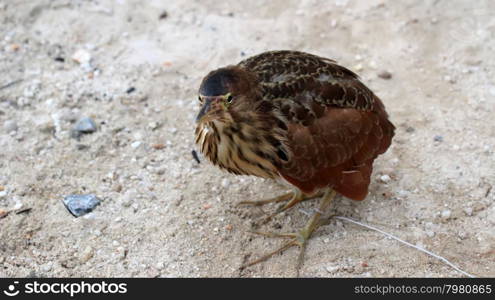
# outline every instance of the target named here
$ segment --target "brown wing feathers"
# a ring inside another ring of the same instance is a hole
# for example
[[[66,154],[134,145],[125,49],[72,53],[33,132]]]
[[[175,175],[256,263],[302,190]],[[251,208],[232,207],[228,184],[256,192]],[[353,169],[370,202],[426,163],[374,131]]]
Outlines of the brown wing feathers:
[[[354,73],[330,60],[297,52],[278,51],[251,58],[239,64],[257,74],[263,90],[265,100],[271,101],[288,129],[285,143],[289,156],[288,161],[281,163],[278,168],[280,175],[303,191],[309,193],[325,187],[330,186],[343,195],[354,200],[361,200],[366,197],[372,171],[373,160],[388,148],[394,133],[394,126],[388,121],[388,117],[380,100],[363,84]]]
[[[367,112],[350,109],[327,108],[325,115],[310,126],[294,125],[289,126],[289,140],[291,160],[279,169],[280,174],[288,181],[297,186],[306,193],[310,193],[320,188],[330,186],[343,195],[354,200],[363,200],[367,194],[372,168],[373,161],[383,150],[383,144],[389,144],[392,137],[383,135],[383,125],[375,112]]]

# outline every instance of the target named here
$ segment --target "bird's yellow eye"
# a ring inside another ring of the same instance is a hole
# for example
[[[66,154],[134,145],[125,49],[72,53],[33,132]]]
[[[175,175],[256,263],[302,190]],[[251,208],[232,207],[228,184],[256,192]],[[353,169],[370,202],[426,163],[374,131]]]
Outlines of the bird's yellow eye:
[[[231,103],[233,101],[233,97],[230,93],[226,95],[226,99],[227,103]]]

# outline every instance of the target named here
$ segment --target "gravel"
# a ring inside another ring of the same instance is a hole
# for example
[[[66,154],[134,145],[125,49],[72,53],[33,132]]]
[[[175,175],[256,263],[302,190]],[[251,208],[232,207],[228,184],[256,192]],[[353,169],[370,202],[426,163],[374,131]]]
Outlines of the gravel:
[[[0,222],[0,277],[44,276],[49,277],[293,277],[298,249],[289,249],[262,264],[240,270],[241,264],[274,250],[282,242],[247,233],[253,231],[297,232],[309,218],[300,211],[315,211],[318,200],[301,203],[265,224],[261,221],[279,205],[258,207],[238,206],[239,201],[268,199],[291,191],[282,183],[223,172],[198,155],[193,156],[195,119],[198,110],[197,89],[203,77],[210,71],[269,49],[296,49],[334,59],[348,68],[358,67],[361,80],[382,99],[398,132],[389,150],[375,161],[368,197],[360,203],[337,196],[327,214],[344,216],[370,224],[412,243],[420,242],[427,248],[480,277],[495,277],[495,260],[490,259],[495,238],[493,205],[495,193],[488,188],[495,185],[493,151],[495,144],[493,133],[495,58],[493,54],[495,18],[477,12],[470,1],[438,1],[435,5],[424,1],[337,1],[230,1],[219,3],[212,1],[60,1],[40,0],[36,1],[0,1],[1,29],[0,52],[0,184],[6,192],[0,199],[0,211],[10,211]],[[356,276],[391,277],[447,277],[462,276],[444,264],[373,231],[341,221],[329,221],[309,242],[300,275],[305,277]],[[99,195],[106,200],[85,216],[74,219],[60,202],[64,195]],[[70,138],[74,127],[84,116],[92,118],[94,125],[81,141]],[[484,11],[495,11],[495,1],[482,0],[475,5]],[[394,73],[388,81],[377,76],[384,70]],[[14,207],[33,208],[29,213],[15,214]],[[16,132],[4,127],[8,120],[17,123]],[[169,12],[165,20],[157,18],[162,11]],[[450,218],[441,218],[444,210],[450,210]],[[445,138],[443,142],[433,141],[436,134]],[[386,183],[379,178],[385,174],[392,178]],[[142,142],[136,149],[130,146],[136,141]],[[464,209],[472,206],[472,216]],[[156,271],[158,261],[165,266]],[[359,267],[364,260],[370,267]]]

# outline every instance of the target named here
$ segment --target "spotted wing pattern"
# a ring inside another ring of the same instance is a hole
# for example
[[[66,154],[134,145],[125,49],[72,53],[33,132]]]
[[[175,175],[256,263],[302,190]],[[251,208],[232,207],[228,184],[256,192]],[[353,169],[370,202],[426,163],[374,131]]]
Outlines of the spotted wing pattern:
[[[306,53],[290,51],[274,51],[255,56],[241,62],[239,66],[256,74],[263,93],[263,101],[268,103],[261,107],[270,107],[278,130],[284,130],[285,134],[280,142],[279,160],[275,164],[280,175],[285,179],[307,193],[311,193],[321,188],[331,186],[338,192],[351,199],[362,200],[367,194],[374,159],[389,148],[394,132],[394,127],[390,121],[382,103],[359,79],[352,71],[338,65],[334,61]]]

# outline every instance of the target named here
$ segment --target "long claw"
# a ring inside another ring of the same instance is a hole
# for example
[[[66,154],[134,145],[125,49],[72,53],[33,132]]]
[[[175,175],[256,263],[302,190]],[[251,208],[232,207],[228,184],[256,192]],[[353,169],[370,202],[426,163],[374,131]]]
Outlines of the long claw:
[[[274,255],[284,251],[290,248],[290,247],[297,246],[297,242],[296,244],[295,240],[293,240],[286,243],[282,246],[274,251],[271,252],[265,255],[258,259],[248,263],[242,265],[240,268],[243,269],[250,266],[260,263],[267,260]]]
[[[248,231],[248,232],[259,235],[271,238],[296,238],[297,236],[296,234],[290,233],[278,233],[268,232],[252,231]]]

